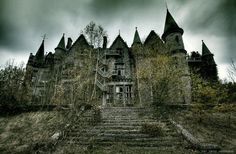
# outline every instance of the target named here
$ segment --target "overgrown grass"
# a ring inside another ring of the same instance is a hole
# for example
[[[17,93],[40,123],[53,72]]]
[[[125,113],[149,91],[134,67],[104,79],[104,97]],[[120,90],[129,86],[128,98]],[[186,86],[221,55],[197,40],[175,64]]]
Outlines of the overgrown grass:
[[[185,128],[186,128],[196,137],[202,142],[213,143],[217,144],[222,147],[222,148],[231,150],[235,150],[236,144],[236,137],[235,133],[236,127],[236,118],[235,105],[226,104],[224,105],[220,105],[213,108],[208,108],[208,109],[201,106],[201,107],[179,112],[174,116],[175,120],[182,124]]]
[[[54,144],[55,144],[51,137],[54,134],[61,131],[64,127],[67,122],[66,117],[64,112],[54,111],[43,111],[39,112],[35,112],[23,113],[18,115],[7,117],[0,117],[0,131],[1,129],[0,136],[1,140],[0,141],[0,153],[24,153],[39,152],[43,149],[53,149]]]

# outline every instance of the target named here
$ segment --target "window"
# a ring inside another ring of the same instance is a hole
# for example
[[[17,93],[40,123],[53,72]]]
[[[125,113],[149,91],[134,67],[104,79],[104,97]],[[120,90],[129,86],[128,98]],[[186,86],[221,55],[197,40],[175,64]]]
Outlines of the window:
[[[179,42],[179,37],[177,36],[176,35],[175,39],[178,44]]]
[[[125,71],[124,68],[125,70],[124,65],[120,64],[115,64],[115,72],[118,74],[116,75],[123,76],[125,75]]]
[[[116,86],[116,93],[119,93],[120,91],[120,87],[118,86]]]

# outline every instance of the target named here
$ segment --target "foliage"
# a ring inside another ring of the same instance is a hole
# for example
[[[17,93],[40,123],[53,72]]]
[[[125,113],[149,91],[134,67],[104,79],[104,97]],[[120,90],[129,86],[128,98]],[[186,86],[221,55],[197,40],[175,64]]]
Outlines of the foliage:
[[[149,91],[155,105],[157,105],[163,103],[169,102],[173,99],[175,99],[174,93],[177,94],[176,91],[180,90],[179,88],[181,73],[181,69],[177,68],[173,61],[172,57],[171,57],[167,55],[158,55],[158,57],[147,57],[140,62],[140,65],[137,66],[137,77],[141,83],[145,84],[146,86],[150,87],[150,91]],[[174,89],[177,90],[174,92],[170,92]]]
[[[163,132],[164,124],[162,123],[146,123],[144,124],[143,124],[141,128],[141,132],[144,133],[148,134],[152,136],[163,136]]]
[[[51,100],[53,104],[70,104],[74,106],[75,108],[80,107],[81,103],[86,103],[90,104],[94,102],[91,101],[94,101],[94,97],[92,97],[92,95],[94,84],[94,72],[93,72],[95,61],[95,57],[91,56],[83,57],[80,56],[82,55],[75,55],[76,62],[75,60],[72,67],[67,67],[67,63],[71,63],[71,59],[66,59],[62,70],[63,74],[64,72],[68,72],[64,74],[67,74],[65,78],[57,83],[55,89],[54,93]],[[63,82],[63,80],[70,80],[67,82]],[[79,62],[79,65],[76,63]],[[69,82],[70,84],[67,83]]]
[[[192,84],[192,97],[193,103],[210,104],[216,104],[225,100],[227,97],[226,89],[218,82],[210,82],[203,79],[198,75],[196,74],[191,74]]]
[[[230,83],[223,83],[222,86],[222,90],[223,88],[226,92],[226,96],[227,96],[223,102],[226,103],[235,103],[236,101],[236,83],[228,82]]]
[[[19,97],[21,94],[19,90],[22,84],[25,71],[24,66],[23,68],[24,64],[23,63],[18,66],[14,63],[14,60],[9,60],[4,68],[0,70],[0,106],[10,106],[15,105],[20,102],[20,97]]]
[[[103,36],[107,36],[107,33],[101,25],[97,25],[95,22],[91,21],[84,29],[84,33],[87,37],[91,46],[92,44],[95,47],[101,47],[103,38]]]
[[[234,104],[222,104],[215,106],[213,109],[213,111],[225,113],[230,112],[235,112],[236,114],[236,105]]]

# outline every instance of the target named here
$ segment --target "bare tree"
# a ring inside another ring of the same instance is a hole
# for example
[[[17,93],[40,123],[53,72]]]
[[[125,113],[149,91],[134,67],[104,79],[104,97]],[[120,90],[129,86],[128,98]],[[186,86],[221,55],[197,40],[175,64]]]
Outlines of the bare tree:
[[[16,104],[19,99],[20,91],[19,89],[23,81],[24,74],[25,70],[23,66],[25,65],[23,63],[19,65],[18,65],[13,61],[15,60],[8,60],[4,68],[0,70],[0,103],[1,101],[0,105],[7,105]]]
[[[235,83],[236,81],[236,65],[234,60],[232,58],[231,61],[230,65],[228,69],[228,76],[233,83]]]
[[[90,45],[93,45],[95,47],[101,47],[103,39],[103,36],[107,36],[107,33],[101,25],[98,25],[94,22],[92,21],[85,27],[84,32],[85,36],[88,38]]]

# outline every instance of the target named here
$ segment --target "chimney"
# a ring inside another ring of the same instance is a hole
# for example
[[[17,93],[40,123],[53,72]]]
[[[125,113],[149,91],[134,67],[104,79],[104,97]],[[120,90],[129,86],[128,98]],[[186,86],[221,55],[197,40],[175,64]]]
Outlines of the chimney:
[[[72,39],[69,37],[67,42],[66,49],[69,49],[72,45]]]
[[[103,49],[106,49],[107,47],[107,36],[103,36]]]

